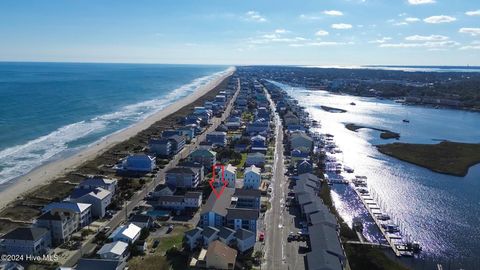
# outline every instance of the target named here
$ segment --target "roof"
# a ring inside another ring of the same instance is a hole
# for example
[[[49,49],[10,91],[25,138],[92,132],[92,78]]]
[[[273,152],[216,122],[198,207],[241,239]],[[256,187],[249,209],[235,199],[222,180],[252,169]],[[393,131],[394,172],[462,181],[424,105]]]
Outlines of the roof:
[[[318,251],[314,251],[307,253],[306,258],[308,270],[342,270],[343,268],[339,258],[334,255],[329,253],[324,250],[320,250]]]
[[[258,210],[253,209],[241,208],[228,208],[227,211],[227,219],[236,219],[251,220],[258,219],[259,215],[259,214]]]
[[[305,139],[311,141],[313,141],[311,137],[309,137],[306,133],[298,131],[296,131],[291,134],[291,140],[293,140],[299,138]]]
[[[94,269],[111,270],[117,270],[118,267],[121,262],[122,261],[114,260],[96,259],[92,259],[82,258],[78,260],[78,264],[77,265],[76,270],[90,270]]]
[[[246,169],[245,170],[244,174],[246,174],[252,172],[258,174],[262,173],[261,172],[260,168],[259,168],[254,165],[251,166]]]
[[[312,196],[309,194],[302,194],[298,196],[298,201],[300,205],[306,204],[309,203],[313,201]]]
[[[235,236],[235,238],[242,240],[248,239],[252,237],[255,237],[255,234],[252,232],[248,230],[241,228],[239,229],[237,229],[237,230],[234,236]]]
[[[200,168],[196,167],[188,167],[179,166],[175,167],[166,171],[165,173],[168,174],[168,173],[185,174],[197,174],[200,170]]]
[[[318,198],[316,199],[314,199],[311,204],[306,204],[304,207],[304,213],[307,214],[316,212],[321,210],[322,208],[323,210],[323,202],[322,204]]]
[[[228,172],[236,173],[237,167],[234,166],[230,164],[229,164],[225,167],[225,171],[230,171]]]
[[[48,230],[43,228],[39,228],[33,227],[31,228],[21,227],[15,229],[4,235],[1,239],[20,240],[31,241],[35,241],[42,238],[44,235],[48,233]]]
[[[158,185],[155,189],[154,193],[158,193],[159,196],[172,195],[174,194],[175,190],[175,189],[169,186]]]
[[[75,188],[70,197],[73,199],[80,198],[87,195],[87,194],[96,198],[102,200],[112,194],[111,193],[111,192],[100,187],[96,187],[98,188]]]
[[[135,222],[144,223],[152,221],[152,218],[150,216],[141,214],[135,214],[137,215],[133,215],[129,220],[129,222]]]
[[[93,177],[84,179],[79,185],[82,186],[101,186],[114,184],[118,181],[116,179],[112,179],[106,178],[102,176],[95,176]]]
[[[185,197],[180,195],[161,195],[163,196],[158,196],[158,201],[161,202],[165,201],[166,202],[183,202]]]
[[[108,253],[112,253],[116,255],[122,255],[128,247],[128,244],[124,242],[120,241],[115,241],[117,242],[108,243],[103,246],[102,247],[97,253],[99,255],[100,255]]]
[[[257,189],[244,189],[236,188],[235,191],[234,196],[239,197],[261,197],[261,191]]]
[[[183,234],[187,235],[191,237],[195,236],[199,231],[200,233],[203,232],[203,229],[199,227],[197,227],[195,228],[187,231]]]
[[[337,224],[337,221],[334,215],[327,210],[325,206],[325,209],[321,209],[320,211],[316,213],[310,214],[310,220],[313,225],[318,224],[327,224],[334,225],[336,228]]]
[[[191,198],[196,199],[202,196],[202,193],[200,192],[193,192],[189,191],[185,193],[184,197],[187,198]]]
[[[216,195],[212,192],[207,200],[206,204],[202,207],[201,214],[202,215],[209,212],[214,212],[222,216],[226,216],[227,214],[227,207],[229,207],[231,202],[231,198],[233,195],[235,190],[232,188],[225,188],[223,194],[217,199]]]
[[[131,240],[132,240],[140,233],[141,229],[141,228],[136,225],[132,223],[127,224],[129,225],[124,225],[120,226],[113,232],[109,238],[115,238],[121,236],[125,237]]]
[[[173,140],[178,143],[185,140],[186,139],[182,136],[177,135],[173,135],[168,137],[169,140]]]
[[[36,219],[39,220],[60,220],[58,221],[62,220],[62,216],[60,214],[56,213],[57,214],[52,214],[51,212],[47,212],[43,214]]]
[[[313,253],[315,253],[321,250],[325,250],[343,260],[344,256],[343,250],[340,243],[337,230],[329,226],[321,225],[322,224],[317,224],[308,227],[310,242],[310,246]]]
[[[220,131],[214,131],[209,133],[208,132],[207,137],[208,135],[217,136],[226,136],[227,134],[226,132]]]
[[[59,209],[60,210],[69,210],[77,213],[81,213],[91,207],[91,204],[79,203],[78,203],[66,201],[62,202],[54,202],[47,205],[43,208],[43,211],[46,212]]]
[[[225,261],[234,265],[235,265],[236,258],[237,254],[237,251],[229,247],[223,243],[218,240],[217,240],[213,242],[208,246],[206,257],[208,261],[208,258],[213,256],[216,257],[220,257],[224,259]]]
[[[205,228],[204,227],[203,236],[204,236],[208,238],[209,238],[215,234],[219,233],[220,230],[214,227],[210,226],[209,226]]]
[[[227,227],[221,227],[219,231],[218,236],[224,239],[225,239],[234,234],[235,234],[235,230],[231,229]]]
[[[190,156],[198,156],[209,155],[214,157],[216,156],[216,152],[212,151],[213,150],[203,149],[201,148],[196,150],[191,153],[190,152]]]

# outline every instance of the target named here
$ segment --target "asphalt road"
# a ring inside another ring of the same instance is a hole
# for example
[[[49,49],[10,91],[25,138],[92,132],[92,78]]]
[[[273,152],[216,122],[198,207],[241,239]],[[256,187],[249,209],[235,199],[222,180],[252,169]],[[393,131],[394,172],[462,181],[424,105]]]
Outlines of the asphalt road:
[[[265,213],[265,226],[266,236],[264,260],[261,268],[276,270],[281,269],[304,269],[304,265],[303,254],[299,254],[299,246],[305,246],[305,243],[297,242],[288,242],[287,237],[290,232],[298,232],[299,229],[295,227],[294,215],[290,214],[285,204],[285,199],[288,192],[288,182],[285,173],[284,157],[283,132],[283,127],[279,115],[275,112],[275,131],[276,137],[273,170],[273,174],[271,182],[272,189],[270,202],[271,206],[270,210]],[[273,112],[275,110],[275,106],[269,95],[267,95]]]
[[[124,208],[113,216],[112,218],[104,227],[116,228],[125,221],[127,220],[129,214],[135,206],[137,206],[146,196],[149,192],[153,191],[158,184],[164,183],[165,175],[166,171],[176,166],[181,159],[185,158],[194,150],[199,146],[201,142],[205,140],[207,134],[215,130],[230,114],[234,103],[239,93],[240,85],[240,80],[238,80],[237,89],[234,95],[230,100],[224,112],[221,117],[214,117],[208,129],[201,134],[194,138],[190,144],[186,145],[182,151],[175,155],[172,159],[164,168],[159,170],[155,179],[155,180],[147,184],[144,188],[133,195],[130,201],[127,202]],[[94,237],[91,237],[88,241],[84,243],[80,249],[71,256],[63,266],[68,267],[73,267],[82,256],[82,255],[91,251]]]

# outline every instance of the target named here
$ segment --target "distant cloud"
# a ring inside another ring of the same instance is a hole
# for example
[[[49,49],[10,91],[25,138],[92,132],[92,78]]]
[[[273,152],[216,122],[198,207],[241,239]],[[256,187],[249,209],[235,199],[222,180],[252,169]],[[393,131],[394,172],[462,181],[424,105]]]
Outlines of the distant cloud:
[[[417,5],[428,4],[432,4],[437,2],[434,0],[408,0],[408,3],[412,5]]]
[[[432,50],[435,50],[451,48],[461,45],[458,42],[447,40],[444,41],[428,41],[421,43],[388,43],[380,44],[379,47],[386,48],[424,48]]]
[[[471,16],[480,16],[480,8],[479,10],[471,11],[469,11],[465,12],[466,15]]]
[[[318,20],[322,19],[322,17],[317,15],[301,14],[299,17],[300,19],[305,20]]]
[[[406,22],[398,22],[393,24],[396,26],[400,26],[407,25],[409,24]]]
[[[329,32],[324,30],[320,30],[316,32],[315,35],[318,36],[325,36],[329,35]]]
[[[352,25],[350,24],[343,23],[339,23],[337,24],[333,24],[332,23],[331,28],[336,29],[344,30],[347,29],[351,29],[352,27]]]
[[[474,41],[472,42],[468,45],[464,46],[459,49],[464,50],[480,50],[480,41]]]
[[[472,36],[480,36],[480,28],[461,28],[460,30],[459,28],[459,33],[468,34],[470,34]]]
[[[266,22],[267,20],[266,18],[261,15],[260,14],[259,12],[255,11],[249,11],[245,13],[245,18],[250,21],[259,22]]]
[[[323,11],[323,15],[324,14],[331,16],[343,16],[343,12],[335,10],[327,10]]]
[[[420,21],[420,19],[415,17],[409,17],[405,18],[405,21],[408,22],[416,22]]]
[[[441,35],[431,35],[427,36],[417,35],[412,35],[414,36],[409,36],[405,38],[405,40],[410,41],[444,41],[449,39],[449,37]]]
[[[424,22],[433,24],[444,23],[449,23],[457,20],[456,19],[456,18],[451,16],[441,15],[437,15],[439,16],[434,16],[428,17],[423,20]]]
[[[260,44],[279,43],[283,43],[302,42],[307,40],[306,38],[297,36],[296,37],[289,34],[291,32],[285,29],[277,29],[272,32],[261,35],[261,36],[249,38],[247,41],[250,44]]]
[[[393,39],[390,37],[382,37],[382,38],[375,40],[369,41],[369,43],[373,43],[380,44],[387,43],[385,42],[389,41]]]
[[[316,47],[335,46],[339,46],[352,45],[355,43],[353,42],[346,42],[328,41],[321,41],[317,42],[313,42],[299,43],[293,43],[288,45],[291,47]]]
[[[284,29],[277,29],[276,28],[275,33],[279,34],[283,34],[288,32],[290,32]]]

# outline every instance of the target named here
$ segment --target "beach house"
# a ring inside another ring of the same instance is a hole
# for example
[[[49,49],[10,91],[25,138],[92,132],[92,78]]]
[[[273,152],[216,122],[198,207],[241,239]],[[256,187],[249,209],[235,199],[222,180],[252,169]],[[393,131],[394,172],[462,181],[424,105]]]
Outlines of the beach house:
[[[260,135],[256,135],[256,136],[251,137],[251,150],[254,152],[261,152],[266,153],[267,150],[266,139],[265,137]]]
[[[309,153],[312,151],[313,147],[313,139],[306,134],[305,132],[299,131],[295,131],[290,134],[290,147],[292,150],[295,149],[302,150],[300,151],[305,152]]]
[[[129,156],[124,159],[120,165],[116,167],[118,173],[147,173],[151,172],[155,169],[156,165],[155,161],[155,157],[150,156],[145,154],[135,154]]]
[[[203,239],[203,230],[201,227],[197,227],[195,228],[185,232],[185,241],[190,250],[192,250],[201,244]]]
[[[213,146],[218,146],[225,147],[227,143],[227,133],[225,132],[219,131],[215,131],[208,134],[207,133],[206,139],[209,144]]]
[[[118,182],[117,179],[110,179],[103,176],[92,176],[94,177],[89,177],[83,180],[78,186],[78,188],[92,189],[95,188],[102,188],[111,192],[111,193],[115,193]]]
[[[244,183],[243,188],[248,189],[257,189],[260,187],[261,181],[261,173],[260,168],[259,168],[254,165],[252,165],[246,169],[244,175]]]
[[[170,140],[166,138],[151,138],[149,141],[149,148],[151,152],[158,156],[163,157],[168,157],[171,155],[172,151],[172,144]]]
[[[62,202],[55,202],[48,204],[43,208],[42,212],[49,212],[53,214],[58,213],[62,213],[70,215],[75,219],[77,224],[77,228],[82,228],[88,225],[92,222],[92,215],[91,204],[87,203],[80,203],[69,201],[64,201]]]
[[[240,229],[237,229],[234,235],[234,236],[236,240],[236,248],[242,253],[243,253],[253,248],[256,242],[256,234],[251,231],[242,228],[238,228]]]
[[[235,230],[242,228],[249,230],[256,233],[257,227],[257,220],[259,217],[259,211],[255,209],[241,208],[228,208],[226,216],[226,226],[227,226]]]
[[[232,270],[235,268],[235,264],[237,255],[237,251],[229,247],[220,241],[216,240],[209,245],[207,250],[205,259],[206,263],[206,267],[209,269],[221,269]]]
[[[204,170],[207,172],[211,172],[212,170],[213,165],[216,164],[216,152],[206,149],[196,149],[188,156],[188,160],[192,162],[196,162],[201,164],[204,166]]]
[[[78,222],[74,215],[68,212],[47,212],[38,217],[34,222],[34,227],[40,228],[44,228],[48,230],[53,243],[56,244],[60,244],[70,239],[71,235],[78,229]]]
[[[69,197],[71,201],[79,203],[91,204],[91,212],[93,217],[101,218],[105,217],[106,209],[111,203],[113,194],[109,191],[100,187],[95,188],[76,188]]]
[[[182,195],[164,195],[157,198],[152,202],[155,206],[162,209],[177,210],[182,210],[197,209],[201,206],[202,200],[202,192],[193,192],[189,191]]]
[[[126,260],[129,256],[130,253],[128,249],[128,243],[127,243],[120,241],[116,241],[114,242],[108,243],[102,246],[96,253],[100,258],[110,260]]]
[[[194,167],[182,167],[178,166],[166,171],[165,174],[165,180],[166,184],[172,187],[179,188],[196,188],[201,180],[201,169]]]
[[[7,233],[0,238],[0,254],[23,255],[42,255],[48,252],[51,245],[51,234],[47,229],[34,227],[31,228],[19,227]]]
[[[257,167],[263,167],[265,164],[265,155],[261,153],[257,152],[253,153],[249,153],[247,156],[245,163],[246,166],[250,166],[254,165]]]
[[[141,229],[140,227],[132,223],[127,223],[129,224],[119,226],[118,228],[113,231],[109,237],[112,241],[122,241],[129,244],[134,243],[140,237]]]

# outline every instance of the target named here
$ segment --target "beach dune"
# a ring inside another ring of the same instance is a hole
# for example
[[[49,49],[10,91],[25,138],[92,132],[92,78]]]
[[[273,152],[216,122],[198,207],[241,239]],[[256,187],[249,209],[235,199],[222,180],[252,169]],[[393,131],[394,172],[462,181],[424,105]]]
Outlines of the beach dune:
[[[0,191],[0,210],[4,209],[7,205],[22,197],[24,195],[55,179],[67,174],[86,162],[95,158],[116,144],[129,139],[151,126],[151,125],[176,112],[182,108],[192,103],[216,87],[226,78],[234,74],[235,68],[232,67],[223,75],[196,90],[191,94],[173,103],[162,110],[135,124],[111,135],[82,150],[75,154],[68,157],[50,162],[36,168],[18,179],[12,184]]]

